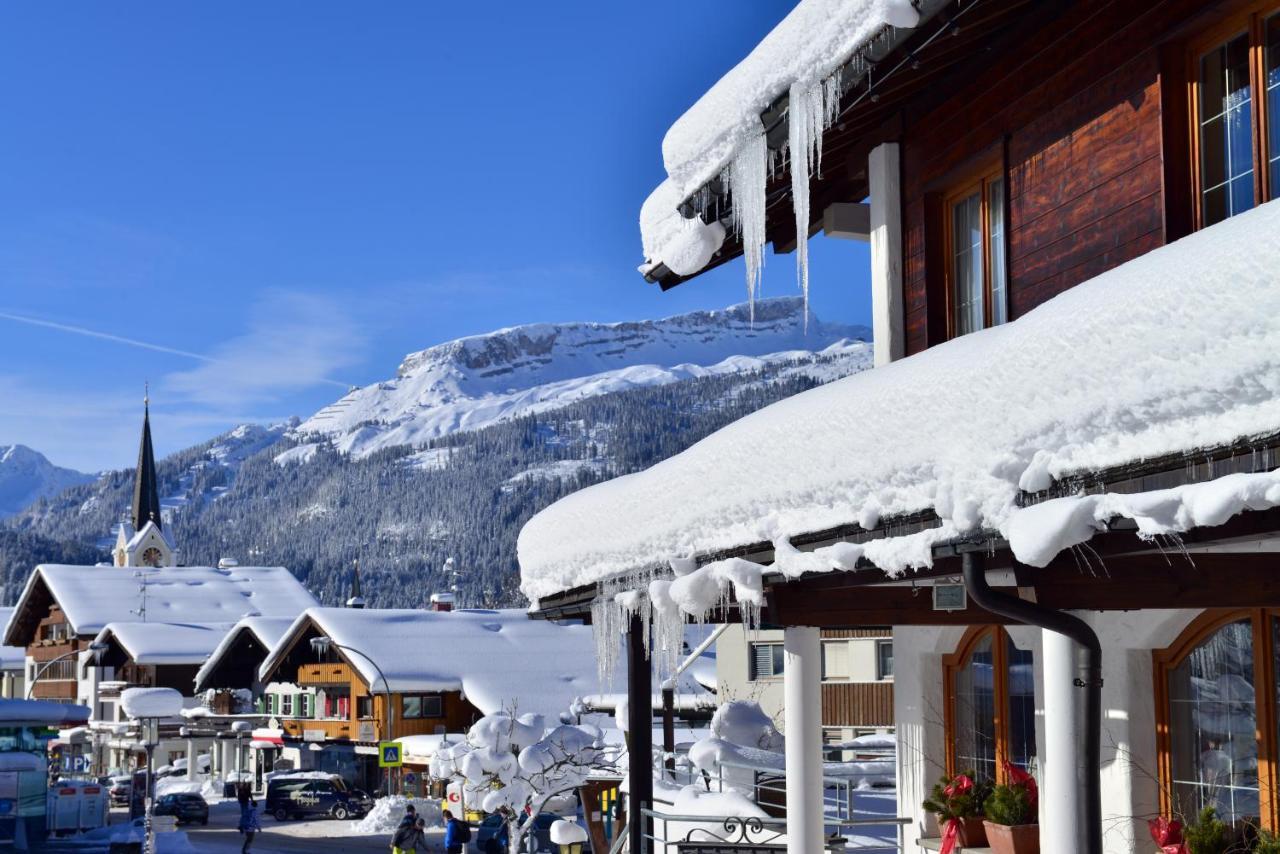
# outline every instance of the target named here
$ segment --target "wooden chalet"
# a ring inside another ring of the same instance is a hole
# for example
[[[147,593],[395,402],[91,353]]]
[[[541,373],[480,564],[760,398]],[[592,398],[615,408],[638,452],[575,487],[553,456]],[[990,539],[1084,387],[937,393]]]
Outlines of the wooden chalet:
[[[543,616],[592,618],[592,604],[690,572],[688,554],[737,598],[718,620],[754,619],[785,632],[788,852],[822,850],[819,631],[893,626],[899,811],[912,821],[904,851],[936,850],[938,827],[919,805],[940,775],[970,769],[999,782],[1017,765],[1040,778],[1041,849],[1048,854],[1153,851],[1145,821],[1158,815],[1189,817],[1212,805],[1241,840],[1259,828],[1280,832],[1280,580],[1280,488],[1273,483],[1280,445],[1279,208],[1270,201],[1280,194],[1280,3],[1225,0],[916,0],[916,16],[870,28],[854,43],[820,54],[809,74],[835,92],[820,165],[808,180],[809,218],[797,228],[789,97],[805,82],[767,77],[777,50],[804,51],[806,42],[784,23],[704,100],[771,79],[755,136],[739,143],[735,158],[761,137],[780,168],[765,172],[763,237],[778,254],[796,251],[798,233],[868,240],[876,368],[748,417],[656,469],[571,496],[533,519],[521,535],[522,583]],[[696,104],[663,144],[672,178],[654,195],[667,209],[645,212],[645,277],[668,290],[754,249],[734,226],[755,187],[733,186],[735,162],[702,173],[671,161],[672,144],[708,122]],[[631,696],[650,693],[643,619],[629,615]],[[845,15],[856,33],[876,4],[804,0],[789,17]],[[630,815],[652,804],[649,770],[635,763]],[[970,458],[994,461],[967,481],[951,477]],[[1191,306],[1233,305],[1235,315],[1206,313],[1207,336]],[[644,822],[634,823],[630,851],[649,851]],[[735,496],[738,491],[777,497],[773,508]],[[1220,419],[1211,430],[1178,432],[1201,417]],[[759,590],[743,583],[745,563],[758,566]],[[1148,398],[1189,363],[1193,374]],[[662,236],[702,246],[663,250]],[[683,219],[655,238],[662,215]],[[1054,546],[1031,540],[1050,530]]]

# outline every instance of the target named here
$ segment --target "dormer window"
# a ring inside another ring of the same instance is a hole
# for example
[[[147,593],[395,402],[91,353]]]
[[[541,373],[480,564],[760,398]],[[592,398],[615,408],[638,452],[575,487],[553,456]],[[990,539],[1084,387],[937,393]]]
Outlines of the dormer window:
[[[948,194],[946,201],[947,274],[950,338],[1004,323],[1008,320],[1005,180],[1001,170],[995,169]]]
[[[1212,225],[1280,195],[1280,7],[1272,6],[1262,11],[1231,19],[1194,46],[1191,55],[1194,157],[1197,221],[1200,227]]]

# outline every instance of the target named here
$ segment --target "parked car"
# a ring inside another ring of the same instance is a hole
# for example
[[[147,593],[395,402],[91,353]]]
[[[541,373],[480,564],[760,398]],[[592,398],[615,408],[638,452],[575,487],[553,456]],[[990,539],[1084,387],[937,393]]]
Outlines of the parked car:
[[[189,822],[207,825],[209,821],[209,806],[202,796],[196,793],[183,793],[165,794],[157,800],[154,809],[154,814],[158,816],[174,816],[179,823]]]
[[[367,794],[357,789],[350,789],[340,777],[297,776],[272,778],[268,783],[265,810],[279,821],[309,817],[325,816],[340,820],[361,817],[372,808],[372,801]]]
[[[110,801],[113,806],[127,806],[130,800],[132,785],[130,776],[126,775],[122,776],[114,776],[110,778],[108,786]]]
[[[504,819],[499,814],[491,814],[482,821],[474,834],[475,844],[480,852],[490,851],[490,840],[495,839],[505,847],[498,849],[504,852],[507,839]],[[555,850],[550,838],[550,826],[561,817],[550,813],[540,813],[535,820],[531,834],[534,844],[530,849],[528,836],[522,840],[521,852]],[[523,829],[527,816],[522,814],[519,820],[519,826]]]

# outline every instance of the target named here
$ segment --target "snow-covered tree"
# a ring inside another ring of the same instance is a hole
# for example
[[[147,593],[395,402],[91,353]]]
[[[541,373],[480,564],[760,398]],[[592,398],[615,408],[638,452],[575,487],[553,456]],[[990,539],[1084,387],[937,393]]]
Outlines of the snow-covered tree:
[[[590,725],[562,724],[548,730],[541,715],[498,712],[483,717],[470,728],[464,741],[439,748],[432,761],[430,771],[435,778],[460,780],[466,801],[479,804],[486,812],[502,814],[506,820],[510,853],[519,852],[522,834],[530,830],[541,811],[554,798],[572,793],[585,783],[593,770],[611,767],[611,757],[605,747],[600,729]],[[522,828],[517,824],[522,813],[529,815]]]

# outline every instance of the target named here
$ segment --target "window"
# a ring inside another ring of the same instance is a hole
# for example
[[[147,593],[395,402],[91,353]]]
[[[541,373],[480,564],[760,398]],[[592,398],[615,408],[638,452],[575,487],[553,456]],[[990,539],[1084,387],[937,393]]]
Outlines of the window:
[[[443,709],[442,698],[438,695],[432,694],[428,695],[402,695],[402,719],[410,719],[438,718],[443,716]]]
[[[76,680],[76,662],[70,658],[57,661],[52,661],[48,663],[36,663],[35,667],[40,681],[71,680]]]
[[[882,680],[893,679],[893,645],[892,641],[877,641],[877,679]]]
[[[771,678],[782,677],[784,668],[783,643],[750,643],[749,648],[749,680],[754,681]]]
[[[1275,611],[1256,609],[1245,611],[1209,611],[1193,622],[1169,648],[1153,653],[1156,687],[1158,767],[1161,786],[1161,812],[1192,814],[1209,805],[1241,834],[1250,825],[1277,830],[1277,739],[1280,735],[1277,719],[1275,679],[1280,666],[1280,622]]]
[[[361,719],[373,719],[373,703],[372,696],[368,695],[362,695],[357,698],[357,717]]]
[[[313,696],[309,693],[303,693],[299,695],[299,716],[303,718],[313,718],[313,713],[312,707],[313,705]]]
[[[1192,47],[1190,59],[1192,85],[1193,137],[1197,223],[1206,227],[1280,195],[1280,8],[1272,3],[1268,9],[1224,21],[1223,26]]]
[[[280,715],[286,717],[292,717],[294,713],[294,695],[290,693],[280,694],[281,707],[280,705]]]
[[[947,255],[946,259],[950,336],[954,337],[1004,323],[1008,320],[1007,291],[1005,180],[1001,171],[993,171],[976,181],[966,184],[948,196],[946,202]]]
[[[972,770],[981,779],[1003,782],[1005,760],[1024,769],[1030,769],[1036,757],[1033,656],[1031,652],[1018,649],[1004,630],[998,627],[975,627],[968,632],[955,653],[944,658],[944,677],[947,696],[946,717],[947,762],[949,771],[955,773]]]
[[[850,677],[849,646],[848,641],[834,641],[822,643],[822,681],[847,681]]]

